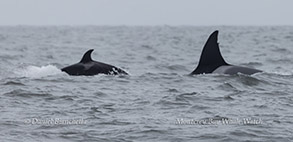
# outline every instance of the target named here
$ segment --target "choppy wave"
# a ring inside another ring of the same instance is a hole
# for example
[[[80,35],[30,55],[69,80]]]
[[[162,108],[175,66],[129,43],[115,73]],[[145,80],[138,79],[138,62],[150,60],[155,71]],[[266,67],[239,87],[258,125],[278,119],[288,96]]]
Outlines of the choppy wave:
[[[288,76],[292,76],[293,75],[293,71],[269,71],[268,73],[280,75]]]

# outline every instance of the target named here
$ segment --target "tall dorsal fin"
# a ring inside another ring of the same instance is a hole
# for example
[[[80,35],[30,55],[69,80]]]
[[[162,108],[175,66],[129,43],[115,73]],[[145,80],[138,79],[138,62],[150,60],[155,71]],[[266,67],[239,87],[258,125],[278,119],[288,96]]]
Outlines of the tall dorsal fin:
[[[214,70],[223,65],[228,65],[223,58],[220,52],[218,41],[218,32],[217,30],[213,32],[209,37],[203,48],[199,63],[197,67],[192,73],[193,74],[212,73]]]
[[[93,49],[91,49],[87,51],[83,56],[80,62],[82,63],[86,63],[92,61],[93,61],[91,57],[91,53],[95,50]]]

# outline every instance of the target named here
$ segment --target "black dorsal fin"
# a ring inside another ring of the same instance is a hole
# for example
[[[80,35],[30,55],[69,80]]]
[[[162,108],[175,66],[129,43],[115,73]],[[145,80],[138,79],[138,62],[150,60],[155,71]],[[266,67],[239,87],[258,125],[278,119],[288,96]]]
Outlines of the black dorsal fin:
[[[93,49],[91,49],[87,51],[83,56],[80,62],[82,63],[86,63],[92,61],[93,61],[91,57],[91,53],[95,50]]]
[[[196,74],[211,73],[216,69],[221,66],[224,65],[228,65],[223,58],[220,52],[218,41],[218,32],[217,30],[213,32],[209,37],[203,48],[199,63],[197,67],[192,73],[192,74]]]

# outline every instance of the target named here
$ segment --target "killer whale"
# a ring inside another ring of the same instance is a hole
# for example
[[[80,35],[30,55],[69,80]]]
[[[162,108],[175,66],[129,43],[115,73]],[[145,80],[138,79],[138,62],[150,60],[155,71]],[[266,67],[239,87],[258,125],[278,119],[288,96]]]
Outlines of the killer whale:
[[[191,74],[191,75],[196,74],[207,74],[212,73],[225,74],[229,74],[231,75],[239,73],[250,75],[256,73],[261,72],[263,71],[255,69],[244,67],[231,65],[226,62],[222,56],[219,48],[218,39],[218,32],[216,29],[209,37],[203,48],[200,58],[198,66],[195,69]]]
[[[124,75],[128,75],[128,73],[127,73],[121,69],[111,65],[99,62],[92,60],[91,55],[91,54],[94,50],[95,49],[90,49],[84,54],[80,62],[63,68],[62,67],[61,71],[65,72],[70,75],[78,76],[81,75],[90,76],[99,74],[116,75],[122,74]]]

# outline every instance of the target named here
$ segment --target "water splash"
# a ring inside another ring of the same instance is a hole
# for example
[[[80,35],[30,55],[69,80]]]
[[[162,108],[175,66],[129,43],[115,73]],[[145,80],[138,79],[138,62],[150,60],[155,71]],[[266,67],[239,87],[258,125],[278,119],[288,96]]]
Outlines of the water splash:
[[[24,67],[20,69],[14,71],[16,75],[20,76],[18,77],[23,77],[38,78],[42,77],[55,75],[60,74],[63,72],[55,66],[54,65],[50,65],[42,66],[41,67],[29,65],[29,66]]]

